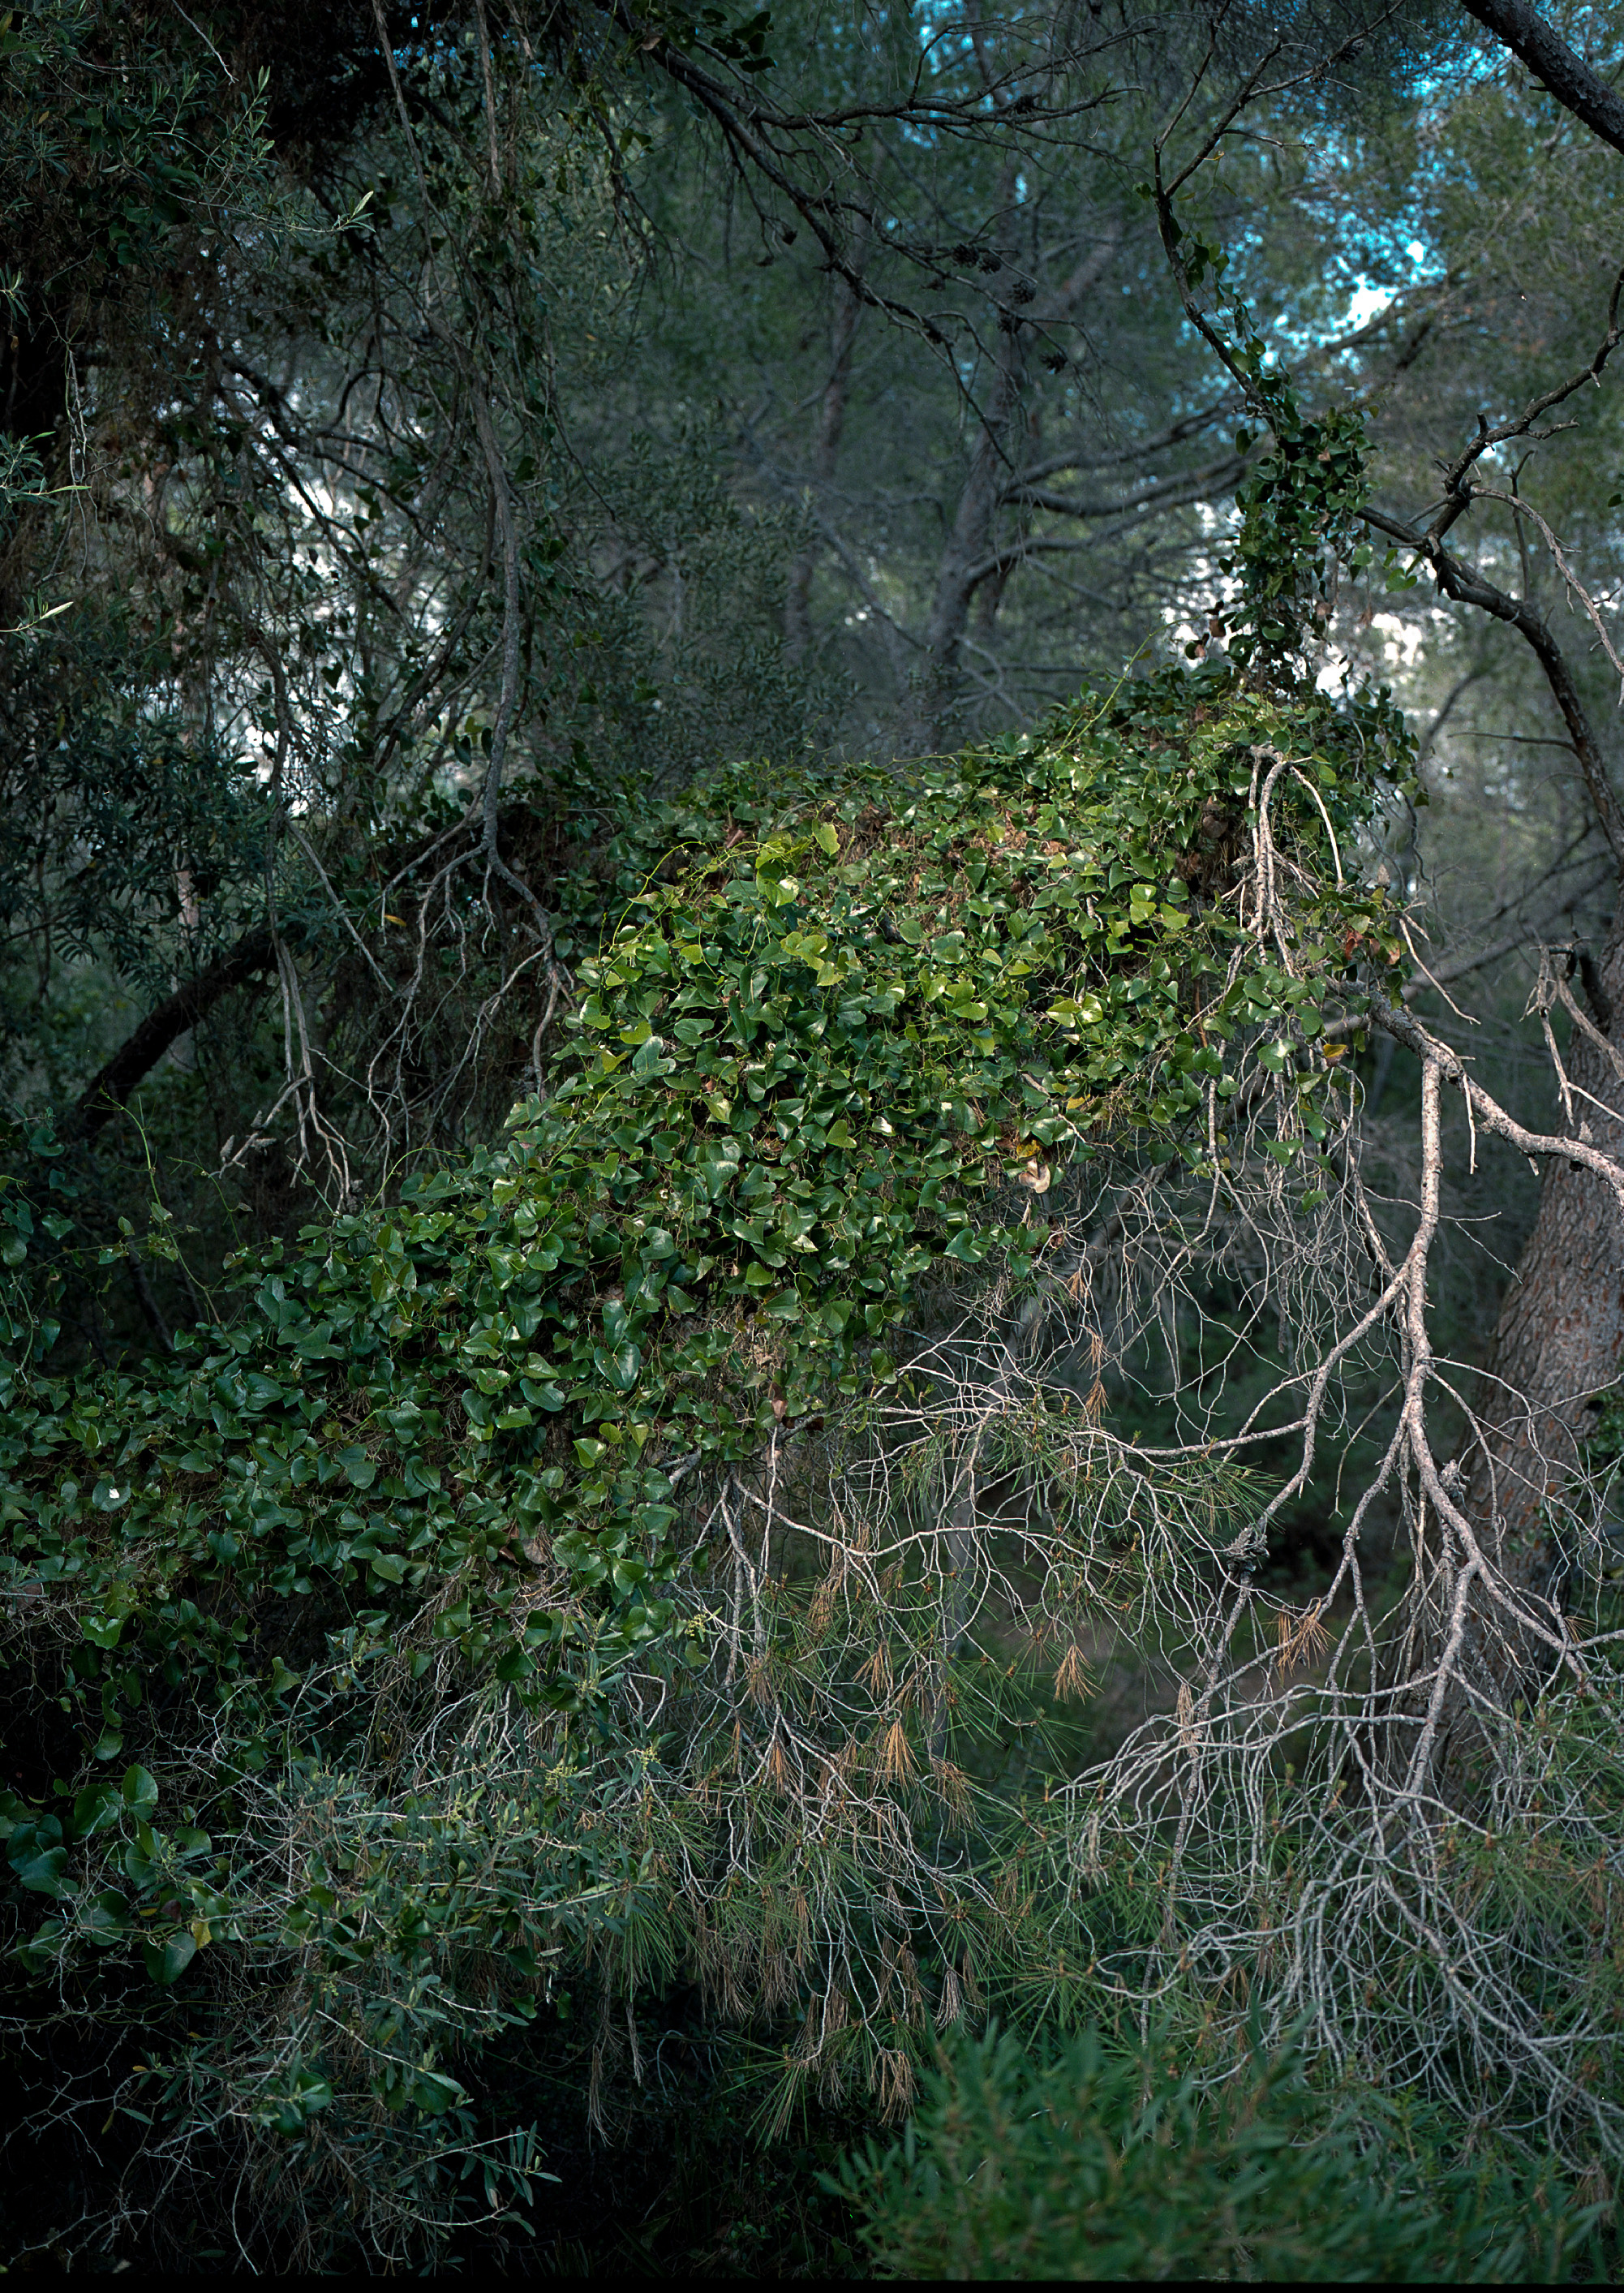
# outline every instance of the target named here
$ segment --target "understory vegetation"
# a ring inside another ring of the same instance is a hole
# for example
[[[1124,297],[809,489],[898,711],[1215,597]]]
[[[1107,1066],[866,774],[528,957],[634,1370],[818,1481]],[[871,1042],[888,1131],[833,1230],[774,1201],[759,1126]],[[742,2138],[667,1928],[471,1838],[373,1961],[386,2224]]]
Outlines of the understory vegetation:
[[[700,13],[496,1],[334,12],[37,0],[3,17],[0,696],[0,1711],[8,2267],[1527,2282],[1611,2280],[1624,2115],[1624,1616],[1617,1506],[1624,1183],[1624,811],[1614,793],[1611,356],[1620,338],[1612,17],[1448,7]]]

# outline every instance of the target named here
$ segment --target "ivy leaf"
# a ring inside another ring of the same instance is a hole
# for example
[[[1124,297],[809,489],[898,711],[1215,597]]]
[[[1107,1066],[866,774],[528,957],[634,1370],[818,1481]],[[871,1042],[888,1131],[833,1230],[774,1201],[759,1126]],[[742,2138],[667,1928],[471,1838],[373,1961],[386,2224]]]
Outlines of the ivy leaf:
[[[59,1900],[65,1899],[72,1892],[63,1876],[68,1858],[66,1848],[59,1846],[36,1852],[20,1861],[13,1853],[11,1865],[23,1888]]]
[[[158,1986],[166,1988],[172,1986],[196,1957],[198,1946],[191,1932],[183,1930],[169,1937],[164,1943],[146,1942],[142,1944],[142,1957],[149,1977]]]
[[[7,1843],[7,1857],[12,1870],[22,1887],[61,1900],[71,1892],[62,1877],[68,1860],[66,1848],[61,1845],[62,1827],[59,1819],[48,1814],[15,1825]]]
[[[103,1890],[93,1896],[88,1903],[81,1903],[80,1916],[88,1938],[93,1943],[106,1948],[121,1941],[128,1934],[130,1920],[128,1905],[121,1895],[111,1890]]]
[[[642,1353],[636,1343],[628,1339],[611,1353],[602,1349],[594,1349],[593,1358],[597,1370],[615,1390],[622,1393],[628,1393],[635,1387],[642,1366]]]
[[[75,1798],[72,1819],[72,1835],[77,1839],[84,1839],[109,1826],[118,1819],[122,1805],[121,1795],[108,1784],[86,1786]]]
[[[122,1782],[122,1798],[125,1809],[142,1819],[148,1819],[158,1804],[159,1794],[156,1778],[142,1766],[135,1763],[127,1770]]]

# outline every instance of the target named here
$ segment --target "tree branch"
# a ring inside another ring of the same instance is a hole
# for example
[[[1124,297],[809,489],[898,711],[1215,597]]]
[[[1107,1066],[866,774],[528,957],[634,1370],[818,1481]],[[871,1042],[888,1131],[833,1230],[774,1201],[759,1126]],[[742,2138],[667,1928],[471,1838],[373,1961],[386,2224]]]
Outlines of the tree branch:
[[[168,1049],[233,988],[276,968],[275,941],[269,927],[261,924],[245,934],[227,953],[187,982],[147,1017],[93,1080],[77,1103],[67,1128],[80,1139],[92,1139],[128,1099],[138,1084]]]
[[[1466,10],[1528,67],[1559,103],[1613,149],[1624,154],[1624,100],[1523,0],[1461,0]]]
[[[1511,596],[1450,552],[1433,532],[1423,533],[1380,512],[1368,508],[1360,513],[1365,523],[1426,559],[1441,592],[1459,603],[1470,604],[1516,628],[1535,652],[1568,731],[1599,825],[1620,868],[1624,872],[1624,813],[1612,788],[1601,749],[1563,654],[1542,614],[1527,600]]]

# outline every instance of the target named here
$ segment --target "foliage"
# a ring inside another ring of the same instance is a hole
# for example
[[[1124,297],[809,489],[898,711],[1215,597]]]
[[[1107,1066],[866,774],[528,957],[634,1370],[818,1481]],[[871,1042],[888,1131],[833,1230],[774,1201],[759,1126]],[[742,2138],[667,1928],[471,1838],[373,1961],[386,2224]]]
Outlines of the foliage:
[[[45,968],[101,958],[157,1002],[170,985],[166,967],[179,943],[193,965],[213,955],[263,890],[269,825],[263,794],[239,766],[190,737],[185,727],[154,714],[63,706],[64,664],[55,645],[42,647],[8,693],[0,855],[0,895],[15,932]],[[207,902],[207,930],[187,926]],[[85,648],[80,640],[72,668],[83,670]],[[12,1056],[24,1049],[13,1018]]]
[[[33,5],[7,11],[0,32],[0,55],[6,67],[0,124],[0,227],[12,241],[27,220],[28,277],[14,272],[7,285],[13,324],[37,329],[49,311],[59,316],[64,295],[116,303],[128,296],[172,296],[177,283],[171,267],[179,245],[211,223],[222,228],[229,201],[264,184],[264,85],[232,88],[206,42],[188,38],[185,22],[137,10],[119,37],[92,0],[34,0]]]
[[[244,1258],[237,1317],[139,1373],[53,1373],[52,1305],[75,1206],[48,1135],[7,1196],[12,1367],[4,1423],[5,1576],[36,1700],[11,1741],[36,1782],[7,1812],[16,1899],[48,1913],[20,1941],[20,1978],[69,1986],[84,2011],[166,2033],[140,2075],[185,2126],[221,2091],[239,2124],[304,2145],[305,2177],[366,2171],[379,2249],[397,2250],[410,2213],[453,2207],[445,2159],[481,2158],[491,2206],[523,2190],[536,2160],[521,2129],[486,2131],[464,2080],[481,2047],[538,2012],[569,1968],[609,2005],[672,1979],[706,1982],[734,2014],[770,2014],[844,1965],[853,1918],[881,1945],[903,1887],[922,1925],[893,1970],[922,1963],[945,2000],[1009,1957],[1008,1922],[970,1864],[933,1910],[904,1835],[819,1843],[781,1803],[783,1749],[764,1744],[759,1807],[699,1781],[739,1741],[738,1641],[721,1628],[703,1519],[676,1537],[680,1483],[715,1494],[779,1442],[898,1383],[894,1332],[926,1299],[1031,1284],[1045,1234],[1026,1220],[1057,1159],[1123,1142],[1192,1171],[1225,1160],[1224,1108],[1249,1075],[1274,1097],[1273,1156],[1307,1183],[1340,1072],[1305,977],[1369,964],[1384,987],[1392,941],[1382,896],[1346,882],[1302,908],[1294,944],[1267,941],[1228,901],[1231,824],[1273,774],[1276,848],[1315,867],[1355,826],[1403,736],[1384,708],[1172,673],[1086,701],[1044,730],[899,782],[863,774],[786,807],[735,773],[644,832],[644,887],[594,962],[553,1097],[519,1108],[503,1148],[404,1182],[396,1203]],[[949,1572],[902,1586],[883,1550],[845,1592],[856,1650],[796,1589],[751,1577],[764,1718],[835,1760],[860,1755],[937,1865],[970,1800],[944,1750],[940,1693],[897,1692],[970,1618]],[[1056,1629],[1085,1591],[1075,1537],[1104,1535],[1119,1586],[1140,1494],[1037,1384],[983,1464],[1095,1486],[1043,1566]],[[918,2040],[911,1973],[808,2036],[780,2111],[808,2078],[904,2101]],[[1224,1475],[1204,1469],[1155,1535],[1223,1535]],[[741,1895],[729,1874],[729,1827],[775,1873]],[[217,2003],[174,2026],[163,1995],[203,1973]],[[966,1664],[964,1726],[991,1690]],[[861,1655],[879,1616],[895,1663]],[[246,1998],[271,2019],[246,2046]]]
[[[61,555],[41,547],[51,526],[13,515],[20,505],[62,500],[82,511],[93,385],[87,365],[117,352],[146,366],[166,337],[171,352],[198,326],[199,244],[208,234],[239,230],[257,206],[263,224],[271,193],[263,82],[234,85],[210,45],[171,16],[134,7],[114,20],[93,0],[38,0],[0,19],[0,296],[4,300],[4,552],[0,557],[0,587],[13,603],[29,582],[53,572]],[[37,457],[55,446],[59,423],[67,430],[64,483],[41,485]],[[61,599],[40,595],[21,625],[64,609]],[[33,456],[36,482],[20,485]]]
[[[1237,523],[1230,554],[1218,559],[1218,571],[1237,583],[1232,603],[1212,611],[1212,633],[1226,635],[1235,660],[1279,663],[1309,657],[1329,628],[1342,567],[1366,570],[1374,557],[1360,516],[1369,494],[1369,443],[1364,409],[1354,401],[1309,411],[1296,377],[1277,359],[1232,280],[1227,320],[1222,325],[1204,316],[1194,298],[1206,281],[1220,291],[1231,271],[1231,250],[1182,222],[1162,182],[1159,150],[1157,180],[1141,191],[1156,201],[1165,248],[1193,322],[1245,395],[1248,421],[1235,434],[1237,456],[1249,456],[1264,436],[1267,443],[1234,490]],[[1389,589],[1414,587],[1414,576],[1396,571],[1391,550],[1384,567]],[[1206,649],[1192,643],[1192,656]]]
[[[1202,2092],[1169,2046],[1123,2051],[1089,2032],[1033,2059],[1012,2032],[991,2028],[982,2038],[951,2040],[925,2078],[921,2100],[904,2136],[883,2152],[874,2143],[845,2162],[837,2184],[864,2220],[863,2234],[883,2272],[906,2279],[1081,2281],[1239,2279],[1261,2281],[1541,2282],[1564,2280],[1593,2221],[1550,2175],[1521,2176],[1492,2156],[1448,2155],[1435,2126],[1413,2127],[1384,2098],[1313,2093],[1289,2056],[1248,2062],[1217,2089]]]
[[[1021,1228],[973,1216],[990,1171],[1016,1177],[1106,1127],[1143,1129],[1151,1157],[1203,1168],[1224,1141],[1196,1123],[1211,1078],[1220,1108],[1240,1086],[1223,1061],[1231,1039],[1286,1080],[1274,1154],[1307,1180],[1339,1077],[1311,983],[1396,954],[1380,894],[1346,884],[1303,912],[1297,949],[1272,946],[1224,912],[1223,837],[1269,761],[1286,769],[1274,832],[1313,849],[1339,822],[1346,838],[1402,736],[1381,710],[1302,697],[1291,718],[1229,679],[1166,677],[1083,705],[1045,731],[925,774],[911,803],[871,776],[750,838],[747,790],[711,791],[709,819],[674,822],[674,853],[712,829],[716,847],[676,888],[650,887],[597,961],[583,965],[579,1035],[552,1098],[519,1109],[504,1150],[405,1185],[394,1212],[341,1219],[303,1257],[276,1246],[238,1270],[246,1311],[223,1347],[156,1381],[52,1379],[49,1296],[14,1292],[17,1568],[101,1604],[109,1649],[163,1609],[180,1569],[305,1594],[319,1574],[412,1592],[542,1526],[580,1589],[610,1584],[621,1647],[664,1630],[668,1482],[655,1460],[733,1458],[893,1366],[879,1345],[933,1263],[973,1267],[1002,1247],[1019,1278],[1034,1254]],[[8,1258],[25,1267],[35,1212],[13,1181]],[[394,1519],[329,1526],[378,1485]],[[469,1657],[489,1650],[491,1625],[458,1625]],[[360,1400],[327,1406],[331,1362]],[[110,1680],[94,1699],[116,1731],[120,1694]],[[511,1678],[533,1667],[502,1633]],[[39,1511],[38,1478],[60,1489]]]
[[[1539,2181],[1413,2161],[1446,2139],[1236,2062],[1248,2010],[1273,2043],[1308,2012],[1315,2065],[1444,2097],[1484,2155],[1496,2128],[1585,2156],[1616,2144],[1615,1681],[1607,1663],[1450,1744],[1449,1805],[1360,1799],[1371,1730],[1402,1743],[1427,1657],[1426,1503],[1406,1589],[1361,1497],[1337,1581],[1362,1576],[1327,1680],[1324,1584],[1279,1599],[1281,1504],[1329,1515],[1360,1439],[1393,1466],[1395,1358],[1418,1446],[1429,1261],[1364,1188],[1354,1072],[1406,946],[1370,849],[1421,790],[1390,700],[1324,692],[1321,650],[1368,508],[1367,442],[1412,305],[1454,354],[1447,293],[1410,277],[1328,409],[1271,359],[1248,305],[1337,318],[1322,199],[1378,162],[1256,104],[1275,183],[1239,162],[1168,237],[1195,353],[1124,197],[1124,167],[1207,27],[1083,25],[1072,47],[1029,13],[962,37],[906,10],[799,37],[711,12],[621,48],[577,11],[390,10],[400,36],[222,7],[206,21],[82,5],[20,12],[0,120],[7,184],[49,182],[1,361],[9,592],[0,887],[12,926],[8,1070],[28,1106],[1,1179],[0,1606],[7,1753],[8,2061],[34,2135],[76,2144],[74,2251],[110,2252],[162,2216],[189,2262],[231,2210],[259,2266],[419,2265],[548,2211],[586,2137],[696,2119],[772,2136],[820,2111],[902,2118],[935,2039],[996,2007],[1043,2024],[1159,2005],[1187,2086],[1095,2049],[1037,2069],[952,2039],[911,2151],[865,2168],[889,2224],[990,2128],[1017,2153],[966,2268],[1050,2232],[1083,2155],[1168,2202],[1179,2266],[1295,2268],[1312,2210],[1348,2216],[1342,2269],[1517,2265],[1487,2225]],[[805,667],[815,647],[862,674],[881,754],[930,746],[966,703],[1019,721],[1029,635],[1080,620],[1229,636],[1228,666],[1132,677],[968,755],[885,771],[828,766],[840,681]],[[141,1118],[92,1146],[43,1114],[77,1098],[128,988],[161,1001],[208,971],[277,986],[149,1082]],[[1121,1755],[1086,1697],[1116,1649],[1144,1707]],[[207,1297],[237,1171],[271,1175],[218,1297]],[[142,1363],[85,1300],[127,1286],[167,1357]],[[690,39],[736,177],[720,198],[692,125]],[[1411,152],[1372,205],[1402,248],[1415,181],[1450,174]],[[1172,1390],[1117,1401],[1163,1315]],[[1016,566],[1080,576],[996,626]],[[1391,1249],[1411,1283],[1404,1330],[1365,1271]],[[1302,1472],[1269,1496],[1264,1473],[1302,1435]],[[1233,496],[1239,528],[1217,551],[1203,508]],[[69,562],[85,606],[47,620]]]

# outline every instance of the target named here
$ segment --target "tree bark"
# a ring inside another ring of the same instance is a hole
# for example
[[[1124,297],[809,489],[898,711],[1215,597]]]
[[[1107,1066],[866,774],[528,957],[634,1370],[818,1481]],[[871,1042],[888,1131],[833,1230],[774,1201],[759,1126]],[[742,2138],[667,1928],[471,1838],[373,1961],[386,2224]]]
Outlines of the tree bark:
[[[1624,100],[1523,0],[1462,0],[1466,11],[1523,62],[1555,100],[1615,150],[1624,153]]]
[[[976,442],[940,570],[925,634],[925,670],[917,705],[917,739],[925,752],[942,745],[946,715],[957,678],[961,646],[972,600],[980,579],[988,578],[995,523],[1014,473],[1009,438],[1021,402],[1025,371],[1027,328],[1006,304],[999,308],[994,370],[985,404],[980,412]]]
[[[1545,1507],[1580,1463],[1589,1406],[1624,1371],[1624,1218],[1610,1188],[1591,1172],[1570,1162],[1547,1163],[1536,1226],[1517,1263],[1483,1372],[1480,1408],[1487,1439],[1466,1462],[1469,1511],[1490,1527],[1507,1575],[1535,1591],[1559,1590],[1560,1556],[1553,1551]],[[1606,1051],[1577,1025],[1564,1065],[1572,1087],[1573,1132],[1586,1123],[1593,1144],[1609,1153],[1624,1155],[1624,1083]],[[1589,984],[1591,1008],[1604,1034],[1624,1059],[1624,918],[1620,915]]]
[[[1482,1375],[1477,1432],[1465,1460],[1466,1508],[1508,1577],[1535,1593],[1559,1599],[1564,1568],[1552,1539],[1550,1506],[1580,1462],[1589,1405],[1624,1368],[1624,1218],[1604,1181],[1576,1162],[1547,1162],[1536,1226],[1517,1265]],[[1581,974],[1593,1016],[1576,1023],[1566,1065],[1571,1094],[1563,1134],[1624,1156],[1624,817],[1603,748],[1565,654],[1532,598],[1510,596],[1442,545],[1442,532],[1471,498],[1463,476],[1451,500],[1424,534],[1372,510],[1368,523],[1426,556],[1441,592],[1515,628],[1539,660],[1581,773],[1592,811],[1620,872],[1614,918],[1599,968],[1587,960]],[[1595,371],[1617,338],[1616,320],[1612,318]]]

